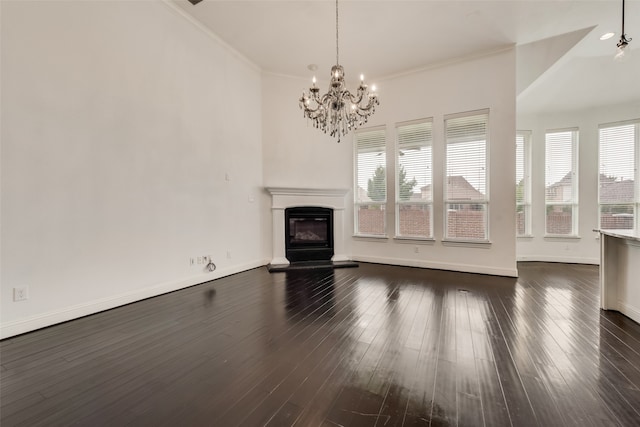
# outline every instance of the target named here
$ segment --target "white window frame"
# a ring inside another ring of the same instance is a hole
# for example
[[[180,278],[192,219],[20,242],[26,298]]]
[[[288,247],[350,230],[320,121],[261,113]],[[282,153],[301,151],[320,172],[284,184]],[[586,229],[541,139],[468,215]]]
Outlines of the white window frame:
[[[524,234],[518,234],[517,222],[516,225],[516,234],[518,238],[532,237],[532,226],[531,187],[531,139],[532,131],[526,130],[516,131],[516,137],[522,137],[523,141],[523,201],[519,203],[516,200],[516,213],[521,205],[524,213]],[[516,187],[518,184],[516,181]]]
[[[354,237],[387,238],[387,203],[389,191],[388,161],[387,154],[387,142],[386,125],[367,128],[362,128],[355,131],[353,135],[354,162],[353,167],[354,172],[353,176],[354,182]],[[383,131],[385,133],[384,142],[382,146],[382,151],[385,157],[384,163],[385,171],[385,200],[381,201],[374,201],[360,202],[358,199],[358,190],[359,186],[358,181],[358,147],[358,135],[365,133]],[[359,215],[360,206],[379,206],[383,211],[383,234],[369,234],[360,232]]]
[[[579,142],[579,128],[575,127],[570,128],[552,129],[545,131],[545,212],[544,216],[545,220],[545,238],[579,238],[579,172],[578,168]],[[546,191],[547,185],[546,183],[547,169],[548,171],[546,154],[547,144],[547,135],[557,133],[562,133],[565,132],[572,132],[571,148],[572,158],[572,198],[569,202],[559,201],[548,201]],[[572,208],[572,229],[570,234],[555,234],[547,232],[547,210],[551,206],[565,206],[569,204]]]
[[[602,124],[598,125],[598,220],[598,228],[601,228],[601,221],[602,207],[608,205],[617,205],[628,204],[633,205],[634,213],[634,231],[640,229],[640,220],[639,216],[640,210],[640,130],[640,118],[636,119]],[[600,201],[600,151],[601,146],[600,131],[601,129],[633,125],[635,125],[634,136],[634,145],[635,149],[634,160],[634,199],[632,203],[626,202],[602,203]]]
[[[490,244],[490,190],[489,186],[490,180],[490,171],[489,167],[490,163],[490,109],[485,109],[477,110],[466,112],[449,114],[444,117],[444,154],[443,187],[444,200],[443,207],[444,211],[443,215],[444,221],[444,235],[443,242],[479,244]],[[447,121],[453,119],[465,117],[475,116],[478,115],[487,115],[485,142],[485,194],[483,199],[476,199],[467,201],[463,201],[456,199],[449,199],[448,194],[448,147],[449,143],[447,135]],[[484,206],[484,228],[485,234],[483,238],[479,239],[448,237],[449,233],[448,227],[449,217],[449,205],[480,205]]]
[[[395,128],[395,149],[394,153],[395,163],[395,196],[396,200],[395,207],[395,238],[407,240],[433,240],[433,147],[433,117],[428,118],[402,122],[396,123]],[[399,128],[412,125],[422,124],[429,123],[431,127],[431,138],[428,140],[428,144],[431,148],[431,163],[425,166],[431,179],[431,196],[429,200],[423,201],[408,200],[406,201],[400,200],[400,184],[399,180],[400,164],[399,154],[401,149],[399,138]],[[429,213],[429,229],[426,236],[404,235],[400,233],[400,209],[402,205],[420,205],[424,207],[428,207]]]

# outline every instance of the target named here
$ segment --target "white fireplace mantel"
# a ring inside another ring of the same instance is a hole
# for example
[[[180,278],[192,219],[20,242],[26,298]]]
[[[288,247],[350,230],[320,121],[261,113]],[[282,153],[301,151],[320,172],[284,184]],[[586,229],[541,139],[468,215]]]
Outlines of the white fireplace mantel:
[[[291,207],[308,206],[324,207],[333,209],[334,254],[332,261],[349,261],[345,253],[345,198],[350,189],[293,188],[289,187],[267,187],[266,190],[272,195],[273,246],[273,254],[272,265],[285,265],[290,263],[286,258],[285,243],[285,219],[284,210]]]

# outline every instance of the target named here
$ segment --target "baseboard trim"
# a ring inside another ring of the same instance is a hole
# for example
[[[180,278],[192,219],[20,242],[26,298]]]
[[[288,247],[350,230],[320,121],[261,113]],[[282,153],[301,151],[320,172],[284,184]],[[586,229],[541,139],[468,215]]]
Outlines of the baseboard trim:
[[[512,277],[518,277],[518,273],[517,268],[510,269],[508,268],[498,268],[476,265],[438,262],[413,260],[365,256],[354,256],[351,259],[355,261],[383,264],[424,268],[442,270],[490,275]]]
[[[599,258],[568,257],[556,256],[534,255],[532,256],[517,256],[517,261],[522,261],[524,262],[528,261],[535,262],[548,262],[563,263],[578,264],[599,265],[600,263]]]
[[[640,323],[640,309],[630,305],[623,301],[618,301],[619,312],[630,318],[636,322]]]
[[[180,280],[165,282],[123,294],[92,301],[29,317],[8,322],[3,322],[0,326],[0,339],[7,338],[89,315],[167,293],[182,289],[269,264],[267,260],[261,260],[217,270],[211,273],[193,276]]]

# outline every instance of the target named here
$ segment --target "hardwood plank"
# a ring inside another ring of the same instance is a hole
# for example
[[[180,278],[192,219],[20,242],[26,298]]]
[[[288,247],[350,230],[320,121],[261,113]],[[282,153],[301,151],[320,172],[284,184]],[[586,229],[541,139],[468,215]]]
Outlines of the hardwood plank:
[[[336,375],[336,371],[348,357],[353,355],[353,338],[357,339],[357,332],[353,329],[353,317],[345,317],[336,327],[341,330],[341,335],[337,342],[323,342],[324,350],[314,351],[314,361],[310,361],[310,365],[303,368],[306,376],[299,384],[291,383],[280,387],[277,394],[271,393],[268,399],[272,401],[273,406],[277,405],[278,399],[285,402],[267,422],[271,425],[279,425],[276,421],[284,416],[282,412],[287,410],[287,406],[291,405],[300,409],[291,422],[296,422],[302,415],[302,408],[307,407],[312,400],[317,397],[320,391],[327,386],[327,382]],[[363,306],[369,305],[379,296],[372,293],[367,296],[367,300],[363,301]],[[337,373],[339,378],[345,378],[346,374],[344,369],[340,369]],[[318,360],[318,354],[323,354],[322,358]],[[330,402],[320,407],[327,407]],[[353,294],[354,288],[349,295]]]
[[[309,387],[311,383],[306,383],[300,391],[291,396],[292,401],[305,407],[295,421],[295,425],[313,425],[323,423],[332,409],[337,396],[339,396],[349,379],[352,378],[370,347],[369,339],[361,340],[368,330],[376,327],[376,323],[365,323],[359,322],[359,318],[355,317],[352,324],[350,345],[336,366],[317,390]],[[377,318],[385,306],[377,303],[378,299],[384,297],[383,288],[372,288],[369,297],[370,303],[362,306],[361,314],[369,314]]]
[[[403,323],[396,320],[402,316],[412,297],[401,299],[398,306],[395,290],[396,285],[392,282],[387,288],[386,299],[378,303],[389,316],[379,316],[375,319],[371,319],[378,332],[370,339],[371,334],[363,333],[365,341],[369,346],[365,354],[353,373],[348,383],[341,392],[345,399],[337,398],[328,413],[326,420],[342,425],[358,425],[376,423],[379,417],[379,413],[384,401],[384,395],[388,387],[387,380],[389,372],[384,369],[380,370],[379,367],[388,365],[394,354],[393,350],[389,352],[389,347],[402,345],[396,342],[399,336],[402,342],[403,331],[402,327]],[[405,333],[409,332],[408,326]]]
[[[362,263],[358,269],[349,269],[269,274],[263,267],[5,340],[0,341],[0,425],[126,425],[357,426],[481,426],[639,426],[640,420],[640,325],[619,314],[599,310],[598,267],[541,263],[518,263],[520,278],[516,279]]]

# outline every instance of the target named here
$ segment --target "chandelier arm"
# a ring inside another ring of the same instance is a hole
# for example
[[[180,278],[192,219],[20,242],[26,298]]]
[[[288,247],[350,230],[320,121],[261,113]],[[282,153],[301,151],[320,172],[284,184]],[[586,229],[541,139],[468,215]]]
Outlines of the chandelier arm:
[[[319,105],[317,108],[310,108],[305,106],[304,108],[304,112],[311,118],[312,115],[315,115],[321,110]]]
[[[319,104],[323,103],[322,102],[322,98],[320,97],[319,96],[317,92],[315,92],[314,94],[313,92],[311,99],[315,102]]]
[[[366,106],[361,106],[357,109],[360,111],[367,111],[367,112],[375,109],[375,105],[379,105],[377,98],[370,98],[369,101]]]
[[[333,97],[329,91],[328,93],[324,94],[318,101],[319,104],[328,106],[330,103],[332,97],[333,99]]]
[[[361,111],[356,111],[356,114],[360,117],[365,119],[365,123],[375,109],[374,106],[371,106],[362,113]]]
[[[304,96],[299,100],[301,108],[307,113],[307,112],[312,113],[318,111],[320,106],[316,99],[312,98],[306,98],[306,100]],[[316,107],[314,109],[308,102],[308,101],[312,100],[316,103]]]
[[[359,93],[357,97],[349,92],[347,90],[348,97],[349,95],[349,100],[354,104],[359,105],[363,98],[363,93]]]

